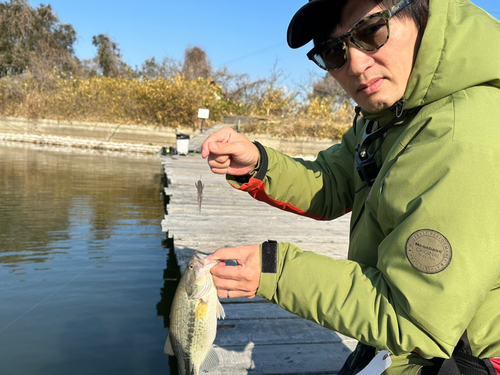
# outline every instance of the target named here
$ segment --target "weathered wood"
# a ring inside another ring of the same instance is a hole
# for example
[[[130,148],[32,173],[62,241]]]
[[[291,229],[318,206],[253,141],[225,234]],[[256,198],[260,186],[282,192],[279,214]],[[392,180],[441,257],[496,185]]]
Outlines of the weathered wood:
[[[250,342],[244,347],[226,347],[224,348],[216,346],[215,349],[220,359],[220,366],[213,372],[209,374],[239,375],[248,374],[256,375],[263,374],[281,375],[294,374],[319,374],[330,375],[337,374],[346,358],[353,349],[342,343],[302,344],[298,345],[256,345]]]
[[[248,299],[241,300],[245,303],[236,302],[234,301],[240,299],[232,299],[230,300],[221,300],[223,306],[226,314],[226,319],[254,320],[261,319],[286,319],[297,318],[297,316],[264,299],[260,299],[249,308],[247,304]],[[221,321],[221,324],[226,324],[225,321]],[[251,300],[257,300],[256,298]]]
[[[342,339],[334,332],[326,329],[312,322],[297,317],[293,318],[243,320],[239,319],[227,319],[220,321],[218,325],[223,328],[218,331],[215,344],[223,347],[232,346],[239,346],[246,345],[249,341],[258,345],[283,344],[320,343],[337,342],[342,342]]]
[[[253,199],[247,194],[232,188],[226,181],[224,176],[212,174],[204,160],[198,155],[190,154],[186,156],[162,157],[162,163],[168,183],[164,193],[171,198],[166,208],[167,214],[162,222],[162,228],[169,236],[174,238],[175,251],[181,271],[185,268],[190,257],[197,251],[211,253],[219,248],[260,243],[269,239],[297,244],[305,251],[312,251],[339,259],[346,259],[348,246],[349,214],[332,222],[317,221],[279,210]],[[227,318],[218,322],[219,330],[214,344],[222,364],[209,374],[336,374],[349,354],[354,348],[356,341],[292,314],[264,299],[257,297],[250,300],[245,298],[221,299]],[[200,178],[204,186],[201,214],[198,209],[197,191],[195,184]]]

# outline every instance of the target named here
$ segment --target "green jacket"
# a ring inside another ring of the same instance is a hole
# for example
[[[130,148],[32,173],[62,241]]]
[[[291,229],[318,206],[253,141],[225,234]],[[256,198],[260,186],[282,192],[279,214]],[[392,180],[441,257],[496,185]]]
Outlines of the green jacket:
[[[365,115],[357,122],[357,136],[351,128],[339,143],[320,153],[315,161],[293,159],[266,147],[267,164],[261,159],[261,170],[246,183],[241,184],[228,175],[230,183],[259,199],[282,208],[319,219],[332,220],[352,209],[351,229],[348,260],[337,260],[310,252],[304,252],[292,244],[279,243],[277,256],[278,268],[276,273],[262,273],[258,295],[273,301],[289,311],[346,335],[394,354],[393,364],[386,374],[415,374],[420,367],[428,363],[424,358],[449,357],[465,329],[474,355],[481,358],[500,357],[500,121],[497,116],[500,105],[500,22],[466,0],[430,0],[430,16],[404,98],[405,108],[416,110],[389,131],[377,156],[382,167],[373,186],[365,189],[355,167],[355,148],[359,143],[368,120],[377,120],[382,127],[394,117],[393,111]]]

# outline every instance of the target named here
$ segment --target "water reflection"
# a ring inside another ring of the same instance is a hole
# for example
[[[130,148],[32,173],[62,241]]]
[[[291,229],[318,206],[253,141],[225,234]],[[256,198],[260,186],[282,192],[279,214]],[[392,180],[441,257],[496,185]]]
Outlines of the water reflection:
[[[66,254],[69,247],[63,243],[69,240],[69,232],[73,232],[71,240],[83,240],[82,236],[86,236],[89,252],[99,251],[106,245],[101,242],[110,238],[113,230],[118,225],[125,225],[132,220],[148,220],[152,218],[148,211],[136,208],[143,205],[144,196],[159,195],[159,184],[152,179],[156,177],[141,169],[144,159],[133,159],[124,165],[119,157],[100,157],[48,151],[44,152],[29,147],[12,145],[0,147],[0,199],[1,203],[0,208],[0,262],[2,266],[16,269],[22,263],[44,263],[57,254]],[[134,178],[134,185],[130,186],[130,171],[139,175]],[[127,195],[123,197],[123,188],[127,185]],[[154,201],[156,207],[149,208],[159,209],[158,202]],[[146,164],[151,165],[151,159]]]
[[[167,265],[163,274],[164,285],[160,292],[161,298],[156,307],[157,309],[157,314],[159,318],[163,319],[163,325],[165,329],[169,329],[170,321],[169,317],[174,296],[181,277],[180,267],[179,267],[174,250],[173,238],[168,238],[163,241],[163,246],[168,250]],[[169,367],[171,371],[171,374],[178,374],[178,365],[176,357],[173,356],[169,356]]]
[[[158,158],[112,154],[86,153],[16,144],[0,144],[0,300],[2,304],[0,311],[0,374],[60,375],[65,374],[168,374],[168,356],[162,353],[167,331],[157,309],[158,301],[168,295],[168,280],[162,280],[167,252],[161,244],[166,235],[161,232],[160,221],[164,213],[161,200],[160,163]]]

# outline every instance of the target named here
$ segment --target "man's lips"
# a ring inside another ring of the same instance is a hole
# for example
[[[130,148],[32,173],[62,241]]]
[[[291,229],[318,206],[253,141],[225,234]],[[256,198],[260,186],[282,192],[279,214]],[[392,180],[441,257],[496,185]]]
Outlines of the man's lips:
[[[383,78],[379,77],[370,80],[366,82],[361,84],[357,87],[357,92],[361,91],[367,94],[369,94],[379,89],[379,88],[383,83]]]

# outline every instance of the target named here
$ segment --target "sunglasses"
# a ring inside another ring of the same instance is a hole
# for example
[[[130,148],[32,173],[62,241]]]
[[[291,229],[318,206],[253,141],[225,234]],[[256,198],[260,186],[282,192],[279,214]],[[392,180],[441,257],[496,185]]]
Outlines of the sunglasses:
[[[389,39],[390,32],[389,27],[389,19],[404,8],[411,3],[412,0],[403,0],[398,3],[389,9],[372,14],[361,20],[347,33],[339,37],[330,39],[324,42],[307,53],[307,57],[314,62],[321,68],[327,71],[333,71],[337,70],[343,66],[347,59],[348,46],[346,41],[348,40],[359,49],[368,52],[376,51],[385,45]]]

